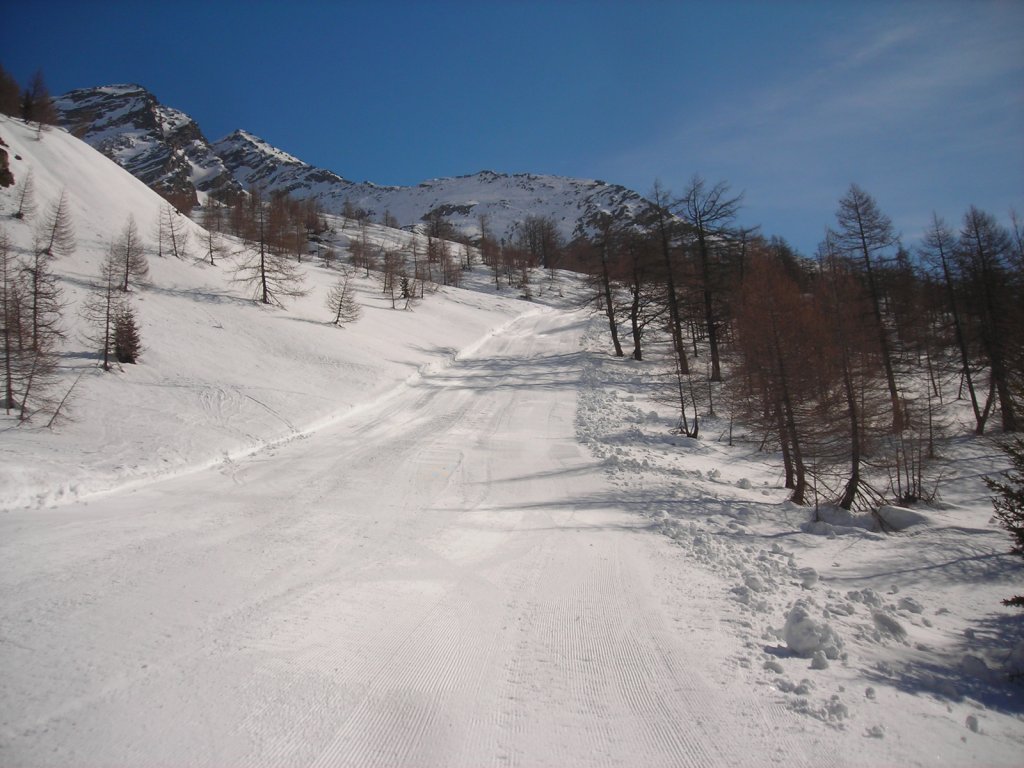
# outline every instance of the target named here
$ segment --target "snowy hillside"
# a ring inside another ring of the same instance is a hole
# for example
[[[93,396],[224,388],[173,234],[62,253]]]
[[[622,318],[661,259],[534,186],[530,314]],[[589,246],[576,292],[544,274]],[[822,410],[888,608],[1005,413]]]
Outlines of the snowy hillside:
[[[38,211],[33,222],[10,218],[15,188],[0,190],[3,225],[20,253],[30,249],[34,225],[64,188],[69,198],[78,247],[74,255],[55,261],[67,306],[63,319],[67,330],[60,386],[69,388],[77,375],[85,372],[71,399],[71,422],[54,433],[36,426],[8,430],[0,444],[0,507],[48,504],[116,486],[130,479],[182,471],[239,456],[267,443],[291,437],[388,392],[425,365],[443,365],[458,350],[524,310],[518,301],[468,291],[442,290],[409,313],[387,309],[375,283],[364,279],[356,286],[365,309],[361,321],[344,329],[329,326],[325,298],[338,273],[310,264],[306,268],[308,294],[284,311],[262,309],[248,300],[248,289],[234,282],[233,259],[222,260],[216,268],[192,259],[156,258],[155,231],[164,201],[144,184],[88,146],[59,129],[43,132],[41,141],[22,122],[0,116],[0,136],[7,145],[16,182],[32,172]],[[148,247],[150,274],[147,284],[132,292],[145,348],[141,364],[103,375],[86,341],[79,310],[112,240],[118,235],[131,215]],[[201,257],[198,226],[180,216],[193,238],[192,253]],[[370,235],[384,238],[386,230],[374,227]]]
[[[230,188],[260,186],[269,191],[285,191],[298,198],[316,197],[329,213],[339,214],[346,201],[381,221],[389,212],[403,228],[421,223],[428,214],[437,213],[468,237],[479,235],[481,217],[486,217],[491,236],[511,242],[520,223],[529,216],[550,218],[567,241],[587,231],[587,220],[599,211],[616,212],[644,207],[643,197],[624,187],[599,181],[522,173],[512,175],[487,171],[461,177],[430,180],[414,187],[379,186],[369,182],[354,183],[331,171],[313,167],[242,129],[210,145],[193,120],[179,111],[158,104],[154,96],[138,86],[111,86],[73,91],[57,101],[63,124],[147,183],[181,191],[190,183],[201,192],[221,193]]]

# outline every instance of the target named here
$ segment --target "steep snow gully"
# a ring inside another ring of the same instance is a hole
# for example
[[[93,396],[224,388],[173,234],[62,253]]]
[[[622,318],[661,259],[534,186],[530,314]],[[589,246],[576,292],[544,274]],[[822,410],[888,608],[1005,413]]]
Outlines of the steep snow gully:
[[[800,735],[801,723],[728,675],[711,590],[713,574],[688,566],[680,550],[617,500],[602,468],[576,441],[574,421],[583,360],[581,313],[546,310],[525,314],[440,370],[425,373],[401,391],[320,431],[228,465],[52,509],[8,513],[0,521],[3,675],[0,703],[0,765],[484,766],[837,764],[828,746]]]

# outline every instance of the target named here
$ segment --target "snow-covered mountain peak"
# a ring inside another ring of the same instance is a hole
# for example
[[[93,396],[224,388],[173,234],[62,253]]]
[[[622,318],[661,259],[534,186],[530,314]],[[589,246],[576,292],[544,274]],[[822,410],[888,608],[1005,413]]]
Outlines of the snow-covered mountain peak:
[[[138,85],[115,85],[70,92],[57,101],[64,125],[158,191],[199,202],[207,194],[225,197],[253,187],[317,200],[329,214],[356,207],[377,221],[396,220],[401,227],[413,228],[429,218],[440,217],[468,237],[479,236],[484,221],[491,236],[511,241],[528,217],[549,219],[566,241],[589,232],[592,219],[598,212],[624,213],[647,205],[641,196],[630,189],[601,181],[528,173],[509,174],[487,169],[466,176],[433,178],[414,186],[383,186],[369,182],[355,183],[330,170],[315,167],[242,128],[210,145],[195,122],[186,113],[160,104],[150,92]],[[341,157],[347,148],[338,146]]]
[[[219,154],[237,150],[259,153],[267,158],[282,163],[310,167],[304,162],[284,151],[273,146],[258,136],[242,129],[238,129],[214,144]]]
[[[133,84],[119,84],[70,91],[55,101],[63,126],[116,162],[158,192],[181,203],[197,203],[208,194],[220,197],[229,197],[241,189],[211,149],[197,123],[184,112],[161,104],[153,94],[141,86]]]

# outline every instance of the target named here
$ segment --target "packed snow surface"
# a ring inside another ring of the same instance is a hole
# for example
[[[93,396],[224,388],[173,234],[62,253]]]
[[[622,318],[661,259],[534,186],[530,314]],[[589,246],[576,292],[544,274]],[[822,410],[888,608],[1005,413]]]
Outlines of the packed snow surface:
[[[308,295],[282,310],[258,308],[230,278],[231,255],[215,266],[150,256],[150,282],[133,290],[146,350],[141,364],[103,375],[74,331],[65,344],[63,381],[78,377],[71,420],[54,430],[4,421],[0,454],[0,765],[715,766],[1019,765],[1024,743],[1023,698],[1005,674],[1024,663],[1019,616],[998,605],[1022,580],[1003,533],[992,525],[981,475],[1002,469],[995,446],[982,441],[950,441],[943,504],[913,515],[891,510],[905,531],[885,537],[856,520],[809,521],[809,511],[786,502],[776,465],[752,443],[726,440],[727,424],[708,416],[700,442],[675,435],[643,364],[610,358],[600,324],[578,304],[579,285],[570,275],[538,276],[535,303],[489,289],[483,273],[467,282],[478,290],[442,289],[407,311],[389,309],[373,276],[357,280],[363,318],[343,329],[327,326],[323,299],[338,272],[307,263]],[[16,179],[33,167],[40,207],[66,187],[72,200],[80,250],[57,263],[69,303],[68,324],[106,249],[130,212],[144,231],[155,222],[162,202],[120,168],[59,130],[42,134],[3,118],[0,128]],[[0,192],[5,227],[18,249],[30,244],[31,223],[10,220],[10,190]],[[410,236],[374,228],[377,241]]]

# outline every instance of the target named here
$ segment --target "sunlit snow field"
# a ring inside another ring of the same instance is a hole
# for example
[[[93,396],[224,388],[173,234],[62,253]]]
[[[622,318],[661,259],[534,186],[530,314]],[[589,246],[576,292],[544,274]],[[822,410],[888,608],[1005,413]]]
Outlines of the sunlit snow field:
[[[982,478],[1006,467],[994,439],[970,439],[965,424],[939,449],[938,501],[896,534],[879,534],[866,516],[810,524],[812,510],[787,503],[778,459],[724,415],[703,417],[700,440],[680,437],[649,376],[655,364],[612,358],[605,327],[582,303],[587,291],[575,275],[537,273],[531,302],[495,288],[482,268],[468,275],[465,289],[442,288],[407,310],[392,310],[374,275],[355,277],[362,318],[345,328],[332,327],[323,302],[338,273],[311,260],[305,266],[309,294],[280,310],[258,307],[232,279],[231,256],[214,265],[149,256],[149,283],[132,290],[145,349],[140,364],[103,374],[84,340],[77,307],[129,213],[150,237],[163,201],[133,177],[61,130],[37,133],[16,120],[0,117],[0,132],[16,180],[32,168],[40,211],[66,188],[79,248],[55,263],[68,304],[60,386],[76,384],[66,419],[54,429],[4,419],[0,448],[0,763],[16,765],[1018,765],[1024,750],[1024,697],[1006,673],[1024,666],[1020,616],[999,601],[1020,591],[1024,574],[993,514]],[[2,223],[16,249],[31,247],[32,223],[12,219],[10,189],[0,190]],[[342,251],[352,231],[336,219],[335,242]],[[410,235],[373,226],[377,242]]]

